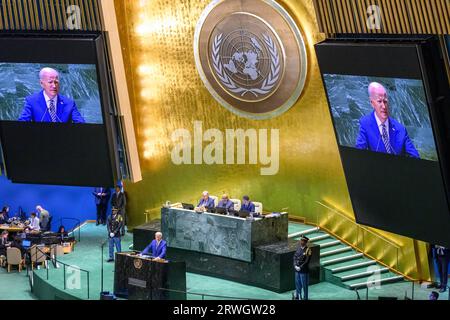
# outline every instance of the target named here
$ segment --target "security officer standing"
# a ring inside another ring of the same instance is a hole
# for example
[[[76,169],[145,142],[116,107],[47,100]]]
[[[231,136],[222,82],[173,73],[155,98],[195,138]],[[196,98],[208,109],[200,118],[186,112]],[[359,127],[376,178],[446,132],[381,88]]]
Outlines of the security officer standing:
[[[124,236],[125,234],[125,226],[127,225],[126,206],[126,196],[122,189],[121,185],[117,184],[115,188],[115,191],[111,198],[111,205],[113,209],[115,209],[114,208],[118,210],[118,214],[122,216],[123,220],[123,222],[121,230],[121,235]]]
[[[450,249],[443,246],[438,245],[434,245],[434,256],[438,271],[440,283],[438,287],[440,293],[442,293],[446,291],[448,286],[448,282],[450,255]]]
[[[295,297],[292,299],[299,300],[308,300],[309,271],[309,264],[311,257],[312,253],[311,249],[307,246],[309,239],[305,236],[301,236],[300,244],[294,256],[295,279],[296,289]],[[303,289],[304,296],[302,296],[302,291]]]
[[[114,262],[114,245],[116,248],[116,252],[121,252],[121,230],[123,226],[123,219],[122,215],[118,214],[118,211],[115,207],[112,211],[112,215],[108,217],[107,227],[109,240],[109,258],[107,262]]]

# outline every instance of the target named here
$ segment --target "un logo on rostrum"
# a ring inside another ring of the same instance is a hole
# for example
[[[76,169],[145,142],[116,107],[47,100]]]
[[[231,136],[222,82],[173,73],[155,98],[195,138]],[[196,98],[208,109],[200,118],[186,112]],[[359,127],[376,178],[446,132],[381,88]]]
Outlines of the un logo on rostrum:
[[[298,99],[303,89],[306,78],[307,64],[305,46],[300,32],[294,21],[280,5],[270,0],[224,0],[212,2],[204,11],[196,28],[194,48],[197,68],[203,81],[210,92],[220,104],[238,115],[253,119],[267,119],[280,115],[289,109]]]

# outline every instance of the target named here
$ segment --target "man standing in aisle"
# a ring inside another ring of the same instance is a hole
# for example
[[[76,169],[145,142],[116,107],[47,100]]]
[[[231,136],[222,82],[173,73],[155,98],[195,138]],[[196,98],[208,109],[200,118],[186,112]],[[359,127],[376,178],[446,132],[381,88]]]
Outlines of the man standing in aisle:
[[[114,262],[114,247],[116,248],[116,252],[121,252],[121,231],[123,224],[123,219],[116,208],[113,208],[111,216],[108,219],[107,226],[109,241],[109,258],[106,262]]]
[[[312,253],[311,248],[308,247],[307,244],[310,239],[305,236],[301,236],[300,244],[294,256],[295,280],[296,287],[295,300],[308,300],[309,271],[309,264],[311,257]],[[301,295],[303,290],[304,296]]]
[[[36,210],[39,214],[39,222],[41,231],[46,232],[46,231],[50,231],[50,213],[41,206],[39,204],[37,207],[36,205]]]
[[[97,218],[96,225],[97,225],[101,224],[106,225],[106,217],[107,209],[111,193],[109,188],[100,187],[96,187],[93,193],[95,197],[95,201],[97,212]]]
[[[438,288],[440,293],[442,293],[446,291],[448,286],[448,277],[449,273],[448,271],[449,267],[450,253],[450,249],[442,246],[436,245],[435,248],[435,259],[438,270],[440,283]]]
[[[119,184],[117,185],[116,185],[114,194],[112,195],[111,202],[112,209],[115,209],[114,208],[118,210],[118,214],[122,216],[123,220],[121,231],[121,235],[124,236],[125,234],[125,227],[127,224],[127,220],[125,208],[126,208],[126,197],[123,191],[122,192],[122,188]]]

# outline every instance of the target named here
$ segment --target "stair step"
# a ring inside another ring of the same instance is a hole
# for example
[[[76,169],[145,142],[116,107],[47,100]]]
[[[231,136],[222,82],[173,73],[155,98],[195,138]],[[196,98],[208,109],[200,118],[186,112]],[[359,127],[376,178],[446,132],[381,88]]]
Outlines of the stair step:
[[[337,245],[341,244],[342,243],[338,240],[336,240],[334,241],[327,242],[321,243],[319,244],[321,249],[326,248],[327,248]]]
[[[332,274],[333,273],[336,273],[348,271],[362,267],[366,267],[377,264],[376,261],[364,261],[366,262],[362,262],[349,265],[335,268],[331,269]]]
[[[330,238],[332,237],[328,234],[324,234],[319,236],[313,237],[312,238],[311,236],[310,241],[313,242],[326,239]]]
[[[361,272],[353,274],[347,275],[340,277],[341,281],[349,281],[355,279],[366,277],[369,277],[376,273],[381,273],[379,274],[385,273],[389,271],[389,269],[384,267],[385,268],[381,268],[374,270]]]
[[[363,257],[363,254],[361,253],[358,253],[354,254],[337,258],[327,260],[322,262],[321,264],[324,266],[326,266],[341,262],[349,261],[355,259]]]
[[[302,231],[296,232],[288,235],[288,238],[293,238],[298,237],[304,235],[315,233],[320,230],[318,227],[316,227]]]
[[[389,277],[380,279],[378,284],[383,284],[390,283],[402,280],[405,278],[402,276],[391,276]],[[350,283],[349,287],[354,290],[355,289],[366,288],[368,285],[367,280],[366,282],[362,282],[351,284]]]
[[[333,249],[335,250],[330,250],[325,252],[321,252],[320,255],[321,259],[323,257],[327,257],[333,255],[342,253],[354,250],[350,247],[340,247],[342,248]]]

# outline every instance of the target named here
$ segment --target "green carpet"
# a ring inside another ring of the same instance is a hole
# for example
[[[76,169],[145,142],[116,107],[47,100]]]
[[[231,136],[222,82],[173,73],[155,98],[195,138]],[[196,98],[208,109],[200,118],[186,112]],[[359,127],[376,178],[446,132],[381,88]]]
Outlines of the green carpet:
[[[31,292],[29,282],[26,271],[22,270],[21,274],[14,268],[11,273],[7,273],[7,270],[3,268],[0,268],[0,300],[36,300],[36,299]]]
[[[224,299],[216,296],[221,296],[248,299],[291,300],[291,292],[280,294],[259,288],[217,278],[203,276],[191,273],[187,273],[188,300],[213,299]],[[102,226],[95,226],[95,224],[87,224],[81,229],[81,241],[77,244],[73,253],[59,259],[65,263],[78,266],[90,272],[90,299],[99,299],[100,287],[101,252],[100,245],[106,238],[106,228]],[[7,274],[0,270],[0,299],[32,299],[29,289],[28,281],[24,271],[21,275],[15,274]],[[356,292],[328,282],[323,282],[310,287],[310,300],[357,300]],[[411,298],[412,285],[408,282],[395,283],[383,285],[379,288],[369,289],[368,294],[368,299],[376,299],[380,296],[396,297],[403,300],[406,295]],[[55,269],[52,265],[49,271],[49,282],[54,286],[63,289],[63,268]],[[105,262],[104,291],[113,291],[114,264]],[[87,281],[86,276],[82,274],[80,289],[67,288],[66,292],[83,299],[87,299]],[[431,290],[422,289],[416,284],[415,289],[415,299],[421,299],[426,300]],[[302,231],[312,227],[290,223],[290,233]],[[132,236],[128,233],[122,242],[122,250],[127,250],[132,241]],[[35,272],[41,277],[46,278],[46,270],[42,269]],[[362,299],[366,299],[366,288],[358,291]],[[106,261],[108,248],[106,244],[103,259]],[[5,286],[4,283],[15,284]],[[211,295],[202,297],[202,294]]]

